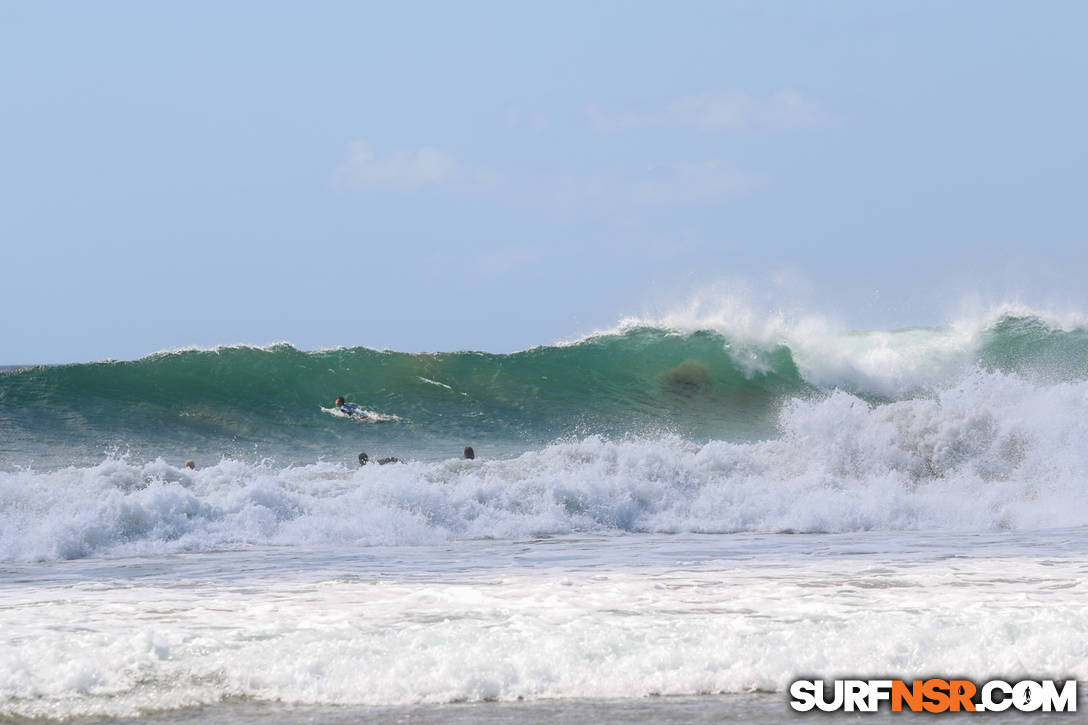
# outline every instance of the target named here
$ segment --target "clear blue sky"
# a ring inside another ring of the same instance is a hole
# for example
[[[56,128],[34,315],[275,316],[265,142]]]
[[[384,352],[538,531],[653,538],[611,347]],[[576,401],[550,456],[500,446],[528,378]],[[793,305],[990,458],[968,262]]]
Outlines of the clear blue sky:
[[[768,301],[802,295],[810,307],[859,327],[940,322],[964,296],[1088,306],[1088,51],[1088,4],[1077,2],[714,2],[702,3],[271,3],[2,3],[0,15],[0,364],[128,358],[176,346],[288,340],[303,348],[357,344],[411,350],[479,348],[503,352],[576,335],[722,280],[741,281]]]

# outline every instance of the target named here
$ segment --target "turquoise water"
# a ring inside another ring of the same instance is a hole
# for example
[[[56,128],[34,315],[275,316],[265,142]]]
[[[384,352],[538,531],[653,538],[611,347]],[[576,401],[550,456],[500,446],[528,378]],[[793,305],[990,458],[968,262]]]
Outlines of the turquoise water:
[[[138,359],[0,371],[0,720],[199,722],[523,722],[853,721],[854,716],[793,716],[784,690],[798,676],[1088,677],[1085,545],[1088,535],[1088,338],[1083,327],[1029,315],[1004,315],[979,324],[840,332],[819,324],[753,327],[632,325],[577,341],[504,355],[470,352],[411,354],[359,348],[304,352],[287,345],[165,352]],[[376,414],[381,422],[358,423],[322,412],[338,394]],[[358,451],[406,460],[405,464],[358,466]],[[1004,714],[986,721],[1026,723],[1032,716]],[[464,445],[476,447],[476,460],[460,459]]]
[[[1036,317],[1003,317],[967,336],[949,327],[846,333],[821,339],[790,339],[790,334],[750,341],[710,330],[680,332],[646,326],[594,336],[572,344],[540,347],[505,355],[474,352],[412,354],[357,348],[304,352],[285,344],[266,348],[238,347],[158,353],[138,360],[23,368],[0,373],[0,454],[6,462],[42,466],[94,463],[109,453],[151,458],[218,460],[222,455],[303,463],[319,459],[353,460],[359,450],[405,458],[434,459],[456,454],[465,444],[489,455],[513,454],[563,438],[678,435],[693,440],[753,440],[776,435],[782,404],[843,390],[875,403],[928,396],[976,370],[1020,373],[1052,381],[1080,380],[1088,375],[1088,336],[1083,329],[1060,329]],[[322,412],[339,395],[381,416],[383,422],[355,425]]]

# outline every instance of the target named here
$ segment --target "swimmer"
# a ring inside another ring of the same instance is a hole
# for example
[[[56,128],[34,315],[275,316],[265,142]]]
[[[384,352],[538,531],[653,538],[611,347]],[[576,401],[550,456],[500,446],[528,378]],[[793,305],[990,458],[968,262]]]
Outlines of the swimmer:
[[[463,458],[467,460],[471,460],[475,459],[475,455],[474,450],[471,446],[465,446],[463,453]]]
[[[185,461],[184,466],[185,467],[192,470],[195,470],[195,461],[191,459],[189,459]]]
[[[385,465],[391,463],[405,463],[396,457],[387,457],[376,460],[379,465]],[[364,467],[370,461],[369,457],[365,452],[361,452],[358,457],[359,465]]]

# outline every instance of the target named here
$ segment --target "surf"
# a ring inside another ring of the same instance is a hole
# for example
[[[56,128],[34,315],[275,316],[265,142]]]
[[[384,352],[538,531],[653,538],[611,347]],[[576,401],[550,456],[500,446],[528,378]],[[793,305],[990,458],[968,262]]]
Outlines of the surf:
[[[1002,372],[979,372],[935,397],[876,404],[842,391],[811,400],[794,399],[780,409],[777,437],[753,441],[695,441],[679,436],[573,437],[507,457],[410,461],[405,465],[360,467],[339,460],[302,465],[225,458],[193,471],[161,459],[146,462],[111,456],[92,466],[0,472],[0,560],[66,559],[103,554],[140,554],[270,545],[428,545],[457,540],[518,538],[575,534],[791,532],[827,533],[878,530],[1018,530],[1087,525],[1088,462],[1083,445],[1084,420],[1088,420],[1088,381],[1043,384]]]
[[[954,324],[871,331],[844,331],[817,324],[732,325],[706,318],[627,321],[616,328],[574,341],[504,354],[478,352],[408,353],[359,347],[304,352],[286,343],[265,347],[236,346],[157,353],[140,359],[22,368],[0,373],[0,453],[9,463],[91,463],[109,452],[153,459],[158,456],[270,456],[299,463],[377,449],[384,455],[440,457],[465,445],[493,445],[492,453],[514,454],[568,437],[678,436],[695,441],[755,441],[780,435],[780,411],[795,400],[819,400],[840,390],[873,405],[933,397],[979,372],[1005,373],[1052,385],[1088,380],[1088,331],[1033,314],[1003,314],[974,327]],[[354,426],[324,411],[338,394],[367,411],[382,425]]]

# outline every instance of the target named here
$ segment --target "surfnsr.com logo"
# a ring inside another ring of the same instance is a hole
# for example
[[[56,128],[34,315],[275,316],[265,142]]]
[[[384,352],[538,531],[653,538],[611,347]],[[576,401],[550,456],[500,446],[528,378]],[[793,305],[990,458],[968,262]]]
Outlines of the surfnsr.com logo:
[[[902,680],[836,680],[828,682],[821,680],[797,680],[790,685],[791,707],[797,711],[806,712],[815,709],[823,711],[876,712],[885,701],[893,712],[903,711],[937,713],[952,712],[1000,712],[1012,709],[1024,712],[1076,712],[1077,680],[1024,680],[1013,683],[995,679],[979,685],[968,680],[932,678],[907,682]]]

